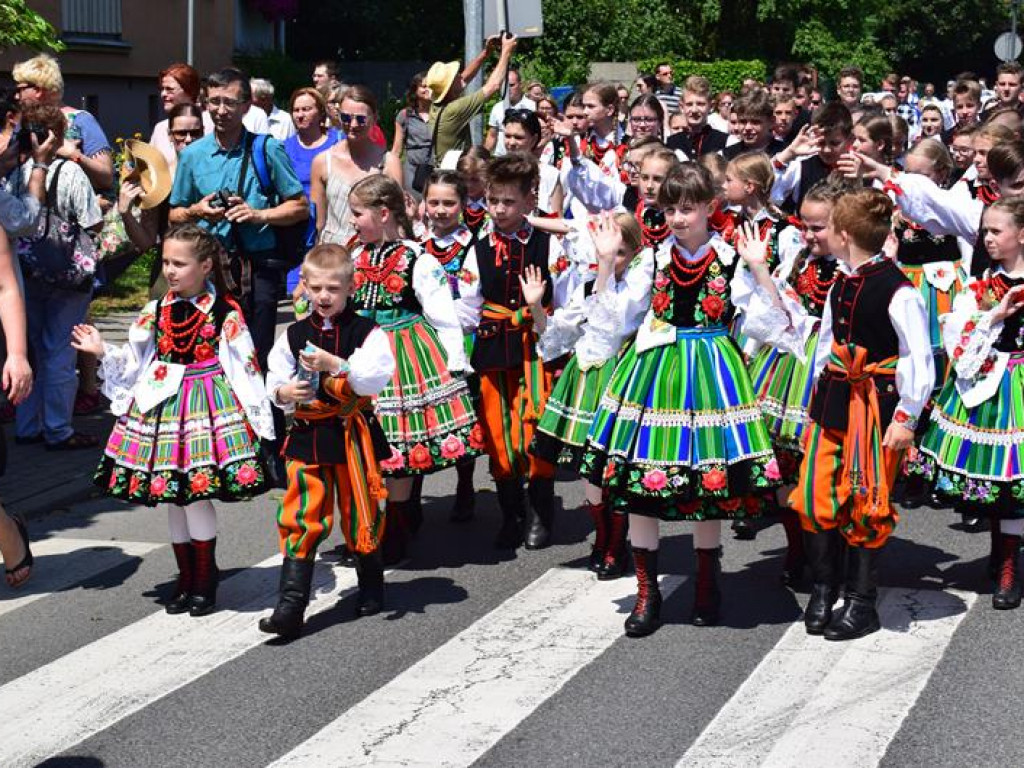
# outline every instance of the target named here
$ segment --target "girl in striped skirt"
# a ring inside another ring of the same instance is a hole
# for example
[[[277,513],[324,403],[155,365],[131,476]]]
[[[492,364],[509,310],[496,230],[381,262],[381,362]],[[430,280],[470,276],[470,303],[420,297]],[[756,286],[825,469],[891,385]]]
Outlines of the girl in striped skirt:
[[[476,238],[474,233],[460,218],[460,213],[464,210],[468,194],[466,182],[458,172],[447,170],[435,170],[431,175],[424,190],[425,210],[429,228],[422,245],[426,252],[436,258],[443,268],[453,299],[457,300],[460,296],[458,285],[463,263]],[[456,495],[450,518],[454,522],[466,522],[474,517],[475,497],[473,478],[475,462],[471,456],[456,465],[458,480]],[[472,353],[472,334],[464,334],[464,344],[467,356]],[[472,390],[477,394],[479,388],[476,377],[472,376],[467,380]],[[418,488],[415,496],[418,501],[420,495]],[[422,483],[422,475],[416,482]]]
[[[401,237],[412,230],[406,215],[404,195],[398,184],[381,174],[361,179],[350,191],[350,210],[359,243],[353,251],[354,268],[352,308],[376,322],[388,336],[397,365],[391,381],[376,398],[375,410],[392,449],[392,456],[381,464],[388,490],[387,515],[382,555],[386,565],[403,560],[415,477],[445,469],[482,453],[483,442],[463,372],[470,370],[464,347],[462,332],[444,268],[417,244]]]
[[[917,465],[939,493],[953,499],[981,505],[998,519],[999,546],[990,562],[991,575],[998,580],[992,606],[997,609],[1013,609],[1020,605],[1022,588],[1018,570],[1018,554],[1024,527],[1024,245],[1024,197],[1009,197],[994,202],[983,214],[984,240],[994,267],[970,282],[955,301],[952,313],[945,318],[944,339],[952,364],[951,374],[937,399],[921,448]]]
[[[171,290],[160,299],[147,304],[129,330],[127,343],[120,348],[107,345],[93,326],[75,326],[71,346],[101,359],[104,394],[111,400],[111,410],[117,417],[95,480],[110,496],[146,506],[168,503],[170,535],[179,572],[174,594],[166,606],[167,613],[203,616],[214,610],[218,577],[215,555],[217,525],[212,500],[232,501],[257,496],[267,485],[257,437],[274,438],[273,418],[252,342],[239,307],[226,289],[220,266],[221,248],[215,237],[193,224],[172,228],[163,241],[163,273]]]
[[[776,493],[780,517],[786,534],[787,548],[783,569],[783,582],[791,587],[801,578],[805,563],[802,532],[798,516],[785,502],[796,483],[803,452],[803,441],[808,423],[808,411],[814,380],[814,360],[821,320],[829,290],[836,278],[838,262],[831,254],[826,234],[832,203],[849,188],[841,182],[822,181],[806,193],[801,206],[801,248],[788,247],[791,239],[785,231],[780,238],[785,245],[780,255],[780,265],[772,273],[771,294],[758,287],[753,271],[744,269],[733,293],[733,301],[747,316],[745,328],[748,335],[762,344],[752,358],[748,368],[774,446],[778,473],[785,486]],[[774,318],[770,308],[776,301],[795,310],[791,313],[792,323],[760,322],[761,318]],[[767,249],[767,233],[762,237],[748,224],[745,238],[741,242],[740,253],[746,256],[748,248],[759,242]]]
[[[536,430],[531,452],[550,463],[561,463],[578,473],[586,439],[601,397],[614,370],[620,350],[635,333],[649,305],[653,267],[653,251],[643,247],[640,223],[629,213],[605,214],[594,224],[591,232],[598,259],[597,280],[578,286],[567,304],[547,318],[540,306],[546,284],[537,268],[528,273],[529,296],[525,292],[539,336],[538,349],[545,363],[574,352],[547,401]],[[602,580],[620,577],[625,567],[627,519],[624,511],[615,512],[605,501],[601,486],[584,480],[585,506],[595,525],[595,540],[588,565]]]
[[[584,477],[606,489],[612,506],[630,513],[630,536],[638,583],[638,598],[624,626],[629,637],[651,634],[660,624],[661,596],[657,584],[658,520],[694,520],[697,573],[693,622],[699,626],[718,623],[721,520],[759,513],[761,496],[778,484],[772,446],[741,355],[727,328],[734,312],[729,293],[737,261],[735,249],[708,232],[708,218],[714,194],[712,175],[702,166],[687,162],[671,173],[660,188],[659,200],[672,234],[657,252],[651,306],[639,328],[635,342],[623,352],[596,413],[583,460]]]

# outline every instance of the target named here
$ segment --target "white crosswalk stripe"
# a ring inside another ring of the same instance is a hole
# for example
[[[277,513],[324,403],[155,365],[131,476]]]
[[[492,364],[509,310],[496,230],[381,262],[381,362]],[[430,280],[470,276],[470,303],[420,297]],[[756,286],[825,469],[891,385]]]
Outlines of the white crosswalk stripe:
[[[36,562],[31,579],[17,591],[5,590],[0,597],[0,616],[24,607],[50,594],[70,588],[94,576],[121,565],[131,558],[140,557],[164,545],[159,543],[127,541],[106,541],[57,537],[33,541],[31,545]],[[59,559],[60,568],[49,568],[46,563],[50,558]]]
[[[633,579],[599,582],[586,570],[553,569],[460,634],[338,718],[311,739],[277,761],[273,766],[432,766],[445,768],[470,765],[622,635],[622,622],[632,603]],[[668,576],[661,579],[661,590],[666,597],[680,585],[681,577]]]
[[[219,612],[199,620],[158,612],[83,647],[0,688],[0,736],[5,766],[30,766],[77,743],[250,650],[269,638],[256,628],[258,613],[276,600],[280,558],[274,556],[223,582],[218,596]],[[337,594],[353,590],[356,576],[352,570],[318,566],[314,580],[315,595],[306,614],[311,616],[335,605]]]
[[[835,644],[806,634],[802,624],[795,624],[764,659],[683,757],[676,768],[789,768],[799,765],[828,765],[837,768],[865,768],[879,764],[889,743],[917,699],[959,625],[978,595],[954,591],[891,589],[883,592],[879,607],[883,630],[860,640]]]

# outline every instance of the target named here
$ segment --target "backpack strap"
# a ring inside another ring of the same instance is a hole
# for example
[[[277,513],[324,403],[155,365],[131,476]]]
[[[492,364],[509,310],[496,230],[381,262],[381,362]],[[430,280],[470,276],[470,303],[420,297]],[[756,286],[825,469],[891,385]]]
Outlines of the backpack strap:
[[[252,159],[254,170],[262,191],[269,201],[276,196],[276,191],[271,178],[267,146],[269,136],[261,133],[254,138],[252,150]]]

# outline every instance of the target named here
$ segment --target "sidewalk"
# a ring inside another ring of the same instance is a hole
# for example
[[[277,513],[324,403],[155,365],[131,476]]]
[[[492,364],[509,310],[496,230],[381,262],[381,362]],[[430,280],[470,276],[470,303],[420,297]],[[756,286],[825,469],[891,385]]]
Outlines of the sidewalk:
[[[21,446],[14,443],[14,424],[7,424],[4,428],[7,442],[8,458],[6,473],[0,480],[0,497],[9,510],[21,512],[28,516],[47,512],[88,498],[93,492],[92,476],[99,462],[102,448],[57,452],[46,451],[42,445]],[[115,344],[124,343],[129,325],[136,317],[136,312],[122,312],[111,314],[94,322],[106,341]],[[92,414],[74,417],[75,430],[99,436],[102,446],[110,432],[114,419],[105,406]]]

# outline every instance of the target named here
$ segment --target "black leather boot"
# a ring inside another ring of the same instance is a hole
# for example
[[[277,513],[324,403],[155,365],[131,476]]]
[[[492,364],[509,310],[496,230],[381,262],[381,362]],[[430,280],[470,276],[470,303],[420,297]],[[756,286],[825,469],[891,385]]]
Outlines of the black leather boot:
[[[804,549],[812,574],[813,584],[809,601],[804,613],[804,621],[807,634],[814,635],[821,635],[832,620],[833,606],[838,598],[839,570],[839,533],[837,529],[818,532],[804,532]]]
[[[407,534],[411,538],[415,538],[423,523],[424,517],[422,503],[422,491],[424,479],[423,475],[414,476],[412,492],[409,500],[405,508],[405,525]]]
[[[216,596],[219,579],[219,572],[215,560],[216,538],[206,541],[192,540],[195,559],[195,566],[193,592],[189,610],[190,616],[197,617],[208,615],[216,608]]]
[[[832,641],[842,641],[860,638],[880,630],[880,620],[876,609],[877,591],[877,560],[878,550],[861,547],[850,547],[849,564],[845,601],[840,613],[834,617],[824,632],[824,639]]]
[[[495,547],[499,549],[515,549],[523,542],[523,520],[525,509],[522,485],[519,479],[496,481],[497,496],[502,515],[502,524],[495,541]]]
[[[356,566],[358,582],[357,616],[362,617],[371,616],[379,613],[383,610],[384,602],[384,583],[383,562],[378,550],[368,554],[356,554]]]
[[[179,614],[188,612],[191,604],[194,576],[194,552],[191,542],[176,543],[171,544],[172,546],[179,572],[172,597],[165,605],[165,611],[169,614]]]
[[[475,465],[475,461],[466,461],[455,466],[458,478],[455,500],[449,518],[451,522],[460,523],[467,522],[473,519],[475,515],[475,493],[473,477]]]
[[[737,519],[732,522],[731,528],[735,539],[746,541],[752,541],[756,539],[756,530],[750,520],[744,519]]]
[[[635,567],[638,587],[637,598],[634,608],[624,624],[626,635],[630,637],[641,637],[650,635],[661,626],[660,613],[662,598],[658,585],[658,550],[650,550],[634,547],[632,551]]]
[[[780,520],[785,532],[787,544],[787,549],[783,565],[782,580],[783,584],[788,587],[795,587],[801,582],[807,562],[802,531],[798,515],[795,511],[789,508],[779,508],[779,514]]]
[[[598,580],[610,580],[618,578],[626,572],[628,565],[628,557],[629,549],[627,544],[628,524],[628,514],[611,513],[610,518],[607,551],[597,573]]]
[[[1016,535],[1000,534],[1000,540],[1001,560],[1000,560],[997,586],[992,598],[993,608],[997,610],[1009,610],[1018,608],[1021,602],[1022,590],[1018,566],[1021,537]],[[999,521],[993,521],[996,526]]]
[[[1003,560],[1002,535],[999,519],[993,516],[990,520],[990,551],[987,563],[987,573],[990,580],[994,581],[998,581],[1000,577],[1000,568]]]
[[[262,632],[277,635],[287,642],[300,637],[304,621],[304,614],[309,602],[314,565],[314,559],[298,559],[285,557],[282,564],[281,571],[278,603],[271,616],[260,619],[258,626]]]
[[[707,549],[695,549],[697,568],[695,580],[695,598],[691,621],[696,626],[716,626],[719,620],[721,597],[719,585],[721,570],[721,547]]]
[[[386,513],[384,533],[381,545],[381,554],[385,566],[396,566],[407,560],[408,525],[409,509],[413,504],[409,500],[398,502],[386,501]]]
[[[532,550],[542,549],[549,546],[554,515],[554,478],[537,478],[529,480],[528,491],[531,514],[530,525],[526,535],[525,548]]]
[[[609,541],[610,511],[605,503],[593,504],[585,501],[584,507],[594,523],[595,533],[594,543],[592,547],[588,562],[588,569],[595,572],[599,572],[607,550]]]

